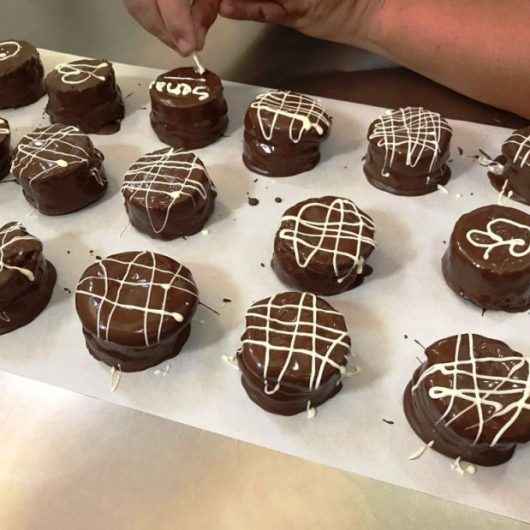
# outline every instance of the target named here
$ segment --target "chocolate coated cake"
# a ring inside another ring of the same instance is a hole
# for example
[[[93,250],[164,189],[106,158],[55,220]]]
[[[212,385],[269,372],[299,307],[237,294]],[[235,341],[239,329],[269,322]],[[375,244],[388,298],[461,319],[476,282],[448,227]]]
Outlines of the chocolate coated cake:
[[[0,118],[0,180],[4,178],[10,171],[11,163],[11,154],[10,150],[11,138],[11,134],[9,124],[6,119]]]

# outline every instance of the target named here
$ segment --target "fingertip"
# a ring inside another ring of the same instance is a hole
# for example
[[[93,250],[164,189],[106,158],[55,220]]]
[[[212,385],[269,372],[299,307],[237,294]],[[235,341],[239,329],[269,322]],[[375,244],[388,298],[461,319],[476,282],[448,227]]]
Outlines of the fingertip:
[[[181,38],[176,41],[176,47],[178,51],[183,57],[187,57],[192,54],[195,50],[196,46],[188,41],[188,40]]]

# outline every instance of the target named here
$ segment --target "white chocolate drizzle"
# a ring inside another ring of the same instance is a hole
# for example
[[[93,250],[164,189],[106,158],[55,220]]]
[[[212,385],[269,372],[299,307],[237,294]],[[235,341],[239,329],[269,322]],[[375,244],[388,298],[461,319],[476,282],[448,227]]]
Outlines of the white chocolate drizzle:
[[[111,378],[111,392],[113,393],[118,389],[121,379],[122,372],[119,364],[117,368],[113,366],[112,366],[110,370]]]
[[[289,91],[271,91],[258,95],[249,108],[255,109],[262,135],[268,141],[272,141],[278,120],[282,117],[290,120],[289,135],[291,142],[299,143],[307,132],[314,130],[319,136],[323,136],[331,125],[331,120],[321,105],[313,99],[304,95]]]
[[[180,199],[189,198],[195,203],[197,196],[206,202],[209,193],[208,184],[209,178],[205,166],[197,156],[192,153],[180,151],[172,148],[162,150],[147,154],[134,163],[125,175],[122,187],[122,193],[127,196],[129,200],[138,199],[143,201],[153,232],[159,234],[165,230],[173,207]],[[165,216],[160,225],[156,226],[151,206],[155,200],[167,203]],[[210,188],[214,185],[210,182]]]
[[[509,145],[511,144],[516,146],[517,150],[513,159],[514,164],[518,164],[522,168],[526,166],[530,166],[530,134],[526,135],[520,134],[519,132],[515,132],[505,143],[504,145]]]
[[[157,337],[156,342],[161,340],[164,323],[167,319],[183,322],[183,314],[167,310],[169,293],[175,291],[187,293],[194,299],[198,298],[196,285],[193,280],[186,275],[183,265],[179,264],[177,271],[168,270],[160,267],[157,261],[157,255],[149,251],[136,253],[131,261],[122,261],[116,256],[111,256],[101,260],[95,264],[101,270],[101,275],[89,275],[82,278],[77,286],[76,295],[85,296],[97,302],[97,337],[109,341],[113,317],[118,308],[134,313],[139,311],[143,316],[143,333],[146,347],[154,344],[149,336],[148,323],[148,317],[153,316],[158,317]],[[144,305],[128,304],[121,301],[122,292],[133,289],[146,294],[137,298],[145,298]],[[153,289],[162,290],[163,294],[159,307],[151,307]],[[108,264],[116,264],[124,266],[118,275],[110,275],[107,268]],[[90,291],[89,287],[91,282],[98,282],[98,287],[103,286],[102,292]],[[164,282],[154,282],[156,273],[164,278]],[[149,257],[150,265],[139,262],[143,257]],[[102,315],[104,306],[108,310],[105,320]],[[114,295],[110,298],[111,284],[114,288]],[[139,270],[145,273],[145,278],[139,274]]]
[[[35,237],[27,233],[21,223],[14,223],[10,225],[7,225],[0,230],[0,273],[4,270],[12,270],[17,271],[24,276],[31,282],[35,282],[35,276],[33,271],[29,269],[19,267],[6,263],[6,254],[7,250],[10,246],[15,245],[23,241],[38,241]]]
[[[387,112],[375,121],[368,140],[377,140],[377,146],[383,148],[385,152],[385,157],[381,175],[386,177],[390,175],[389,171],[393,165],[398,151],[405,150],[405,164],[410,167],[416,167],[423,158],[425,153],[430,153],[431,159],[428,172],[432,172],[439,157],[442,153],[440,144],[443,131],[452,133],[452,129],[446,121],[439,114],[420,107],[408,107]]]
[[[419,448],[419,449],[409,456],[409,460],[411,461],[415,461],[420,459],[429,449],[433,447],[434,443],[434,440],[432,440],[427,444],[426,444]]]
[[[4,41],[0,43],[0,62],[2,62],[12,58],[19,54],[22,48],[19,42],[13,41]]]
[[[284,240],[291,241],[297,265],[302,268],[306,268],[319,252],[331,255],[335,277],[338,283],[342,282],[354,272],[361,274],[365,263],[362,254],[363,245],[372,247],[376,246],[373,234],[375,227],[373,220],[367,215],[361,212],[352,200],[337,198],[330,204],[316,200],[304,205],[296,215],[285,215],[282,219],[282,223],[293,223],[292,227],[280,230],[279,237]],[[308,209],[323,209],[323,221],[316,221],[313,216],[304,215]],[[339,258],[345,258],[350,263],[346,270],[339,268]],[[349,248],[345,249],[346,244]]]
[[[61,81],[66,84],[73,85],[79,85],[87,82],[92,79],[105,82],[106,78],[104,75],[98,75],[98,71],[109,66],[108,62],[104,61],[97,64],[85,63],[67,63],[59,64],[55,69],[61,76]]]
[[[469,427],[477,430],[473,445],[480,443],[486,424],[494,420],[502,425],[490,443],[492,448],[502,441],[505,433],[516,423],[523,412],[530,410],[530,390],[529,359],[521,356],[493,356],[477,357],[475,349],[475,336],[471,334],[456,337],[454,361],[433,364],[422,373],[412,390],[414,393],[424,381],[429,381],[437,374],[449,376],[452,381],[446,386],[431,386],[428,391],[429,397],[434,400],[448,400],[447,408],[438,421],[448,427],[460,418],[474,410],[476,415],[477,422]],[[472,388],[461,388],[459,384],[463,379],[472,381]],[[458,412],[453,410],[457,399],[460,404],[470,403]],[[468,358],[463,357],[463,344],[467,338]],[[514,399],[505,404],[501,401],[501,397],[510,397]],[[496,375],[500,371],[505,371],[505,375]]]
[[[326,326],[318,323],[318,318],[324,315],[343,318],[340,313],[330,308],[318,307],[318,297],[311,293],[300,293],[300,299],[298,304],[277,303],[278,295],[265,300],[263,304],[255,304],[247,311],[247,323],[249,318],[260,320],[260,325],[248,325],[246,336],[242,341],[243,345],[260,346],[265,350],[262,376],[264,383],[264,392],[268,395],[273,395],[280,389],[284,375],[298,356],[308,356],[310,360],[311,370],[307,389],[312,392],[320,387],[326,366],[330,366],[339,373],[341,380],[346,372],[346,366],[335,361],[331,356],[340,350],[344,350],[344,356],[349,358],[350,343],[347,331],[342,331],[334,327]],[[270,388],[269,384],[271,356],[278,351],[285,357],[279,374],[275,379],[275,384]],[[291,321],[276,318],[272,315],[273,310],[288,310],[296,311],[296,318]],[[300,338],[308,338],[312,347],[306,348],[299,345]],[[259,332],[262,338],[248,339],[248,331]],[[318,345],[322,346],[326,344],[326,354],[317,353]]]
[[[521,258],[530,255],[530,226],[522,224],[506,218],[495,218],[487,223],[486,230],[472,229],[467,232],[466,237],[469,243],[475,247],[485,249],[483,256],[484,260],[489,260],[493,251],[497,248],[506,247],[510,255],[515,258]],[[495,231],[495,226],[509,226],[522,231],[527,234],[527,238],[513,237],[506,239]]]

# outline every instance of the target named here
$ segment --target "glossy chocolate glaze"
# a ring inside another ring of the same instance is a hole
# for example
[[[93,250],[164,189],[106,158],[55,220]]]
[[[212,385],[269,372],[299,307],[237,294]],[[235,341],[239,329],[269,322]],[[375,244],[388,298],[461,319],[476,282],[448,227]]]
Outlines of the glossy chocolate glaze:
[[[347,291],[359,285],[372,271],[365,263],[375,248],[375,227],[372,219],[348,199],[327,196],[303,201],[288,209],[283,215],[280,227],[275,238],[272,268],[283,282],[298,289],[329,296]]]
[[[94,146],[90,138],[75,127],[56,124],[51,126],[35,130],[22,138],[13,155],[12,172],[23,189],[24,195],[30,204],[46,215],[60,215],[77,211],[96,201],[105,193],[107,182],[102,164],[104,157]]]
[[[49,98],[46,110],[50,117],[52,123],[58,123],[78,126],[84,133],[107,134],[115,133],[120,130],[120,124],[125,112],[120,89],[116,82],[113,66],[109,61],[97,59],[81,59],[70,63],[58,65],[46,78],[46,88]]]
[[[159,139],[164,143],[176,148],[195,149],[204,147],[218,140],[224,133],[228,125],[227,104],[223,94],[223,86],[219,76],[209,71],[200,74],[190,67],[183,67],[172,70],[161,75],[151,84],[150,93],[152,107],[151,114],[151,124]]]
[[[496,190],[513,199],[524,204],[530,204],[530,126],[516,131],[506,140],[502,147],[502,154],[495,160],[502,171],[490,171],[488,174],[491,183]]]
[[[530,216],[522,211],[498,205],[490,205],[475,210],[461,217],[456,224],[447,250],[441,262],[445,280],[454,292],[482,308],[508,311],[512,312],[525,311],[530,308]]]
[[[306,96],[291,91],[271,91],[260,95],[252,102],[245,116],[244,148],[243,159],[246,166],[253,172],[272,177],[285,177],[305,172],[314,168],[320,160],[320,145],[329,135],[332,119],[316,101]]]
[[[169,147],[145,155],[133,164],[125,176],[121,190],[125,201],[125,207],[132,225],[142,232],[154,238],[168,240],[197,233],[202,229],[213,211],[216,194],[215,188],[202,162],[195,154],[188,152],[181,152]]]
[[[4,178],[10,172],[11,162],[11,149],[10,151],[11,136],[9,123],[4,119],[0,117],[0,180]]]
[[[185,267],[169,257],[151,252],[126,252],[110,256],[91,265],[80,278],[76,293],[76,308],[82,324],[88,350],[97,359],[126,372],[144,370],[178,354],[186,341],[190,331],[190,323],[198,303],[198,291],[190,271]]]
[[[293,415],[315,407],[323,403],[340,391],[350,352],[350,341],[344,318],[325,301],[311,293],[286,292],[254,303],[246,314],[246,329],[241,339],[242,343],[236,357],[242,374],[242,384],[251,399],[264,410],[280,415]]]
[[[7,224],[0,228],[0,335],[14,330],[27,324],[36,318],[47,306],[51,297],[56,281],[56,272],[54,266],[44,258],[42,243],[33,236],[29,234],[21,224],[12,222]]]
[[[40,56],[35,47],[26,41],[7,40],[0,42],[0,109],[22,107],[35,102],[45,94],[43,81],[44,71]]]
[[[365,175],[370,183],[381,190],[398,195],[415,196],[426,194],[437,190],[439,185],[444,185],[450,180],[451,172],[447,164],[450,155],[451,127],[440,115],[421,108],[410,107],[387,112],[370,125],[367,136],[368,146],[364,167]]]
[[[421,439],[427,444],[434,442],[433,449],[451,458],[459,458],[471,463],[487,466],[499,465],[510,459],[513,454],[516,444],[529,442],[530,438],[530,421],[529,398],[525,394],[529,381],[529,360],[511,349],[504,343],[478,335],[465,334],[444,339],[435,343],[425,350],[427,361],[418,368],[404,393],[404,408],[409,423]]]

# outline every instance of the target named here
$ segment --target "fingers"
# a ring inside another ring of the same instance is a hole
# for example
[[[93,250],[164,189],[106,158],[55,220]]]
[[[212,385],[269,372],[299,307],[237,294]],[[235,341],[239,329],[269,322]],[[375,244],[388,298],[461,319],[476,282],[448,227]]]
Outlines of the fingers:
[[[125,7],[131,15],[144,29],[161,40],[163,42],[171,48],[176,49],[175,44],[169,34],[167,33],[165,25],[161,17],[155,0],[124,0]]]
[[[278,3],[271,1],[237,0],[221,0],[220,7],[220,14],[227,18],[242,20],[249,20],[261,22],[266,22],[280,24],[285,21],[287,14],[284,7]]]
[[[197,47],[197,43],[191,13],[190,0],[156,0],[161,17],[165,25],[166,31],[169,35],[177,50],[184,56],[190,55]]]
[[[199,50],[203,49],[207,32],[216,19],[219,11],[220,0],[195,0],[192,7],[192,18],[195,32],[197,48]]]

